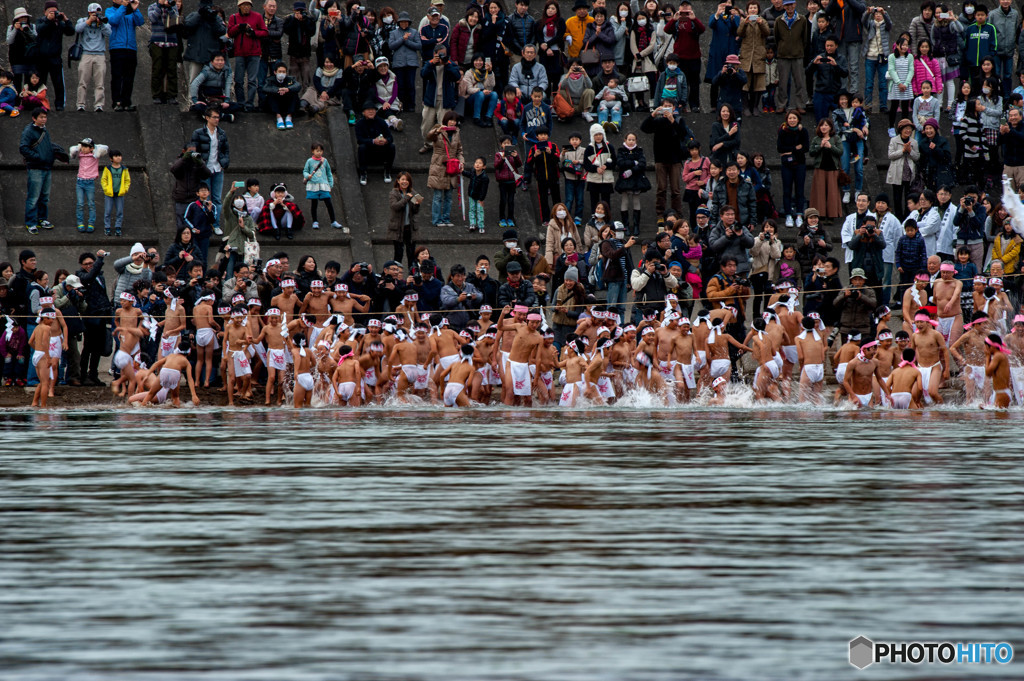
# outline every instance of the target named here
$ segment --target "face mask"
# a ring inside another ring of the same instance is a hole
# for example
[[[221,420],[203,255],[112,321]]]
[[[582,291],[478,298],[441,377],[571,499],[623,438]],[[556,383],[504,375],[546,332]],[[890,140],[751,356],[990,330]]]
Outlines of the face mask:
[[[382,18],[382,22],[389,25],[393,23],[394,20],[392,16],[389,15]]]
[[[504,243],[505,247],[510,250],[516,246],[517,242],[515,241],[507,241],[505,242]]]
[[[622,231],[615,231],[614,234],[615,238],[620,240],[624,238],[626,232]]]
[[[629,10],[620,10],[619,12],[619,16],[623,18],[629,17],[628,16],[629,12],[627,11]]]
[[[992,89],[988,87],[984,87],[983,89],[982,87],[982,92],[987,95],[990,94],[991,90]]]
[[[595,220],[599,221],[603,221],[605,217],[605,215],[603,214],[595,214]]]
[[[972,14],[975,10],[974,6],[969,5],[965,5],[964,10],[965,14]]]
[[[239,198],[234,200],[233,204],[236,209],[241,210],[245,209],[245,203],[244,199]]]
[[[283,82],[285,79],[287,74],[285,73],[277,73],[276,76],[278,82]]]
[[[567,212],[563,210],[559,210],[556,214],[557,218],[561,219],[565,219],[567,216]]]

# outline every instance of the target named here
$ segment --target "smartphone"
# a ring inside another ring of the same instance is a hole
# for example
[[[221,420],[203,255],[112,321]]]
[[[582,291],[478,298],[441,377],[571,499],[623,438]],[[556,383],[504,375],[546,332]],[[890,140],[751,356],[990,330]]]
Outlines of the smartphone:
[[[232,186],[235,188],[244,189],[245,185],[244,181],[235,181]]]
[[[328,8],[328,15],[332,17],[340,17],[341,13],[339,9],[334,8],[330,8],[329,10]]]
[[[490,66],[492,65],[492,61],[490,57],[486,57],[488,58],[485,58],[485,66]]]
[[[412,200],[416,202],[417,203],[421,202],[423,200],[423,196],[421,194],[417,193],[412,197]]]

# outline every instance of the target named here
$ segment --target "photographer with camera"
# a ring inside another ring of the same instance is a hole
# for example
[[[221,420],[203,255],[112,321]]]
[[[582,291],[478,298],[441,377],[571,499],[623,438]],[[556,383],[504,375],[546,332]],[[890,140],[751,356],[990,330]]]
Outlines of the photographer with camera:
[[[422,312],[433,312],[441,309],[441,293],[444,283],[438,278],[439,270],[435,262],[432,258],[428,258],[410,266],[410,273],[406,280],[407,292],[411,291],[418,294],[417,309]]]
[[[371,310],[375,313],[390,313],[397,309],[406,294],[407,287],[404,281],[402,264],[392,259],[383,264],[382,273],[379,277],[372,272],[372,266],[365,262],[355,263],[350,270],[342,276],[341,281],[349,286],[350,295],[354,293],[371,296],[372,300]]]
[[[8,48],[8,57],[14,77],[13,85],[17,92],[21,92],[23,85],[28,79],[28,74],[36,70],[35,57],[38,49],[36,29],[26,8],[21,7],[14,10],[12,22],[7,30],[6,41]]]
[[[122,293],[127,291],[132,294],[136,281],[152,281],[152,272],[147,266],[147,252],[141,243],[136,242],[132,247],[128,257],[120,258],[114,262],[114,268],[118,275],[115,285],[113,300],[118,302]]]
[[[875,326],[872,316],[877,304],[877,298],[875,290],[865,287],[867,280],[865,271],[859,268],[854,268],[850,277],[850,286],[839,292],[832,300],[838,314],[838,331],[842,334],[861,334],[862,342],[867,342],[873,339],[875,334]]]
[[[984,227],[986,220],[986,211],[983,204],[978,203],[979,191],[975,186],[969,186],[964,189],[964,196],[960,199],[959,207],[953,219],[953,225],[957,228],[955,246],[966,246],[970,252],[970,259],[981,272],[984,261],[985,249],[986,245]]]
[[[827,258],[833,247],[830,237],[827,232],[820,224],[820,218],[817,209],[808,207],[804,212],[804,224],[798,233],[796,246],[798,261],[802,271],[806,274],[811,272],[813,262],[816,257]]]
[[[193,201],[200,183],[208,181],[212,174],[200,155],[196,151],[195,145],[191,144],[183,150],[181,155],[170,167],[170,172],[174,180],[171,192],[171,197],[174,204],[176,223],[179,229],[186,227],[184,220],[185,211],[191,201]]]
[[[213,9],[211,0],[199,0],[199,6],[198,10],[187,15],[183,23],[184,29],[183,34],[189,36],[183,56],[183,61],[188,82],[192,83],[199,75],[203,68],[210,63],[214,55],[221,53],[222,47],[221,37],[226,35],[227,29],[225,23]]]
[[[35,67],[44,86],[48,78],[52,81],[53,93],[51,100],[54,109],[59,112],[65,109],[65,93],[63,63],[65,50],[63,44],[64,36],[75,36],[75,28],[66,15],[58,9],[58,3],[54,0],[48,0],[44,5],[44,16],[35,21]]]
[[[779,277],[779,261],[782,256],[783,245],[777,234],[777,226],[774,220],[768,219],[764,223],[751,248],[752,268],[750,276],[753,286],[754,297],[752,305],[753,318],[761,317],[762,306],[767,309],[767,300],[765,294],[770,291],[770,283],[776,281]]]
[[[469,321],[470,314],[467,310],[478,309],[483,301],[483,294],[475,288],[473,284],[467,282],[466,271],[465,267],[459,263],[451,267],[448,283],[441,290],[441,308],[446,311],[451,327],[456,331],[461,331]]]
[[[743,111],[749,111],[749,107],[744,106],[744,101],[747,97],[743,89],[748,81],[747,73],[740,67],[740,57],[735,54],[731,54],[726,57],[721,70],[712,80],[712,87],[716,89],[717,95],[716,108],[720,108],[728,104],[738,116]]]
[[[876,287],[881,285],[884,269],[883,254],[886,244],[884,237],[877,225],[877,220],[875,216],[869,213],[865,218],[862,226],[855,230],[854,234],[849,243],[853,254],[852,266],[853,270],[860,269],[865,275],[868,286]]]
[[[88,7],[87,16],[78,20],[75,29],[82,53],[78,68],[77,111],[85,111],[87,95],[91,86],[93,92],[94,110],[98,112],[102,111],[105,100],[106,53],[108,40],[111,36],[112,30],[98,3],[91,3]]]
[[[816,256],[811,269],[811,274],[805,285],[804,312],[805,316],[812,312],[816,312],[820,314],[822,322],[828,327],[834,327],[838,320],[838,312],[834,303],[835,293],[843,290],[839,275],[840,264],[837,258]]]
[[[136,32],[138,27],[143,26],[145,21],[139,9],[139,0],[113,0],[114,6],[107,9],[105,14],[111,28],[110,45],[111,93],[114,111],[135,111],[137,107],[131,103],[138,60]]]
[[[725,205],[719,211],[720,219],[712,230],[709,240],[709,245],[712,251],[719,260],[726,256],[730,256],[736,260],[738,274],[743,278],[748,277],[751,267],[748,251],[754,244],[754,238],[749,229],[738,222],[736,209],[730,205]]]
[[[256,283],[252,278],[252,274],[249,266],[239,260],[232,265],[231,270],[233,274],[233,278],[225,278],[221,288],[221,298],[226,301],[230,301],[235,294],[242,294],[247,301],[254,299],[258,299],[259,295]]]
[[[473,273],[468,276],[466,281],[480,291],[483,297],[481,301],[483,305],[490,305],[493,309],[497,304],[497,293],[501,283],[489,276],[489,271],[491,263],[489,256],[482,254],[477,257]]]
[[[637,320],[641,315],[661,313],[665,306],[665,299],[669,290],[678,287],[678,281],[669,273],[667,264],[663,262],[661,250],[652,247],[647,250],[643,259],[631,273],[630,278],[630,285],[635,295],[633,318]]]
[[[664,24],[664,34],[676,36],[672,50],[679,60],[679,65],[687,80],[688,94],[687,100],[679,103],[693,112],[700,112],[700,73],[702,54],[700,46],[700,35],[706,31],[705,25],[697,18],[689,0],[684,0],[679,3],[678,10]]]
[[[663,98],[659,105],[642,122],[640,128],[641,132],[653,135],[650,145],[653,152],[657,184],[655,206],[659,225],[664,222],[664,215],[667,203],[678,214],[683,214],[680,180],[682,176],[683,164],[687,156],[687,145],[694,139],[694,135],[681,115],[677,116],[671,101]],[[699,178],[706,181],[706,177]]]

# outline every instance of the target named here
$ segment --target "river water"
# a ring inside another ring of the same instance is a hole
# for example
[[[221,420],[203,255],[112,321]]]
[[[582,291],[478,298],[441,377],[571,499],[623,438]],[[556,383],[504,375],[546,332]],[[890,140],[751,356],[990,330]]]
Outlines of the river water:
[[[1022,678],[1019,660],[1007,666],[876,665],[860,673],[846,662],[849,639],[1010,641],[1022,652],[1024,537],[1020,416],[953,409],[920,414],[739,410],[604,409],[578,412],[393,410],[329,411],[122,410],[0,414],[0,679],[138,680],[573,680]]]

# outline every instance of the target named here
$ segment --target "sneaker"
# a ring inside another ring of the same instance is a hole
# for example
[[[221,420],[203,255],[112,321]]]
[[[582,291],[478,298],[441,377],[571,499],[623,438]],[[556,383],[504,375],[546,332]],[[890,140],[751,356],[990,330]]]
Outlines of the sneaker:
[[[354,126],[356,121],[356,117],[354,111],[350,111],[348,114],[348,118],[347,118],[349,126]]]
[[[101,105],[97,105],[94,109],[94,112],[103,112],[103,108]]]
[[[115,103],[113,107],[113,111],[117,112],[121,112],[124,110],[120,103]]]
[[[365,186],[367,183],[367,174],[365,173],[361,173],[359,179],[359,184]]]
[[[294,238],[293,230],[289,228],[286,232],[286,238],[289,240],[293,240]]]
[[[593,122],[595,117],[592,113],[588,112],[585,112],[582,114],[584,118],[588,123],[592,123]]]
[[[38,226],[46,230],[51,230],[55,227],[50,221],[46,220],[42,220],[38,222]]]
[[[468,227],[468,230],[470,233],[477,232],[477,228],[473,225],[471,223]]]
[[[505,230],[508,226],[507,220],[503,219],[499,219],[499,227]]]
[[[896,136],[896,132],[894,128],[890,127],[887,132],[889,137],[892,138]]]
[[[331,227],[335,229],[344,229],[342,224],[336,220],[331,222]]]
[[[795,221],[795,225],[798,229],[802,227],[804,222],[802,216],[798,215],[797,216]]]
[[[83,224],[79,224],[77,227],[77,231],[81,233],[85,233],[86,231],[86,226]]]
[[[850,203],[851,195],[850,191],[845,191],[842,198],[842,203],[844,204],[848,204]]]
[[[289,130],[294,128],[292,127],[294,127],[292,119],[290,115],[288,115],[285,119],[285,128]]]
[[[423,144],[418,150],[418,153],[423,154],[427,153],[432,151],[432,146],[427,144]]]
[[[320,226],[318,221],[314,221],[311,226],[312,229],[314,230],[318,230]]]
[[[575,216],[574,221],[576,227],[580,227],[582,224],[581,218]],[[662,217],[662,221],[663,223],[663,219]]]
[[[117,237],[121,237],[122,235],[122,230],[120,227],[116,227],[114,231],[114,236]]]
[[[214,234],[218,236],[222,236],[223,235],[223,231],[219,226],[215,226],[213,232],[214,230]]]
[[[276,128],[279,130],[284,130],[286,129],[285,125],[284,120],[279,118],[276,123]]]
[[[788,228],[793,228],[794,226],[794,220],[792,215],[787,215],[785,225]]]
[[[485,232],[485,230],[482,226],[478,231],[479,234],[484,234]]]
[[[83,106],[78,106],[76,109],[77,112],[85,112],[86,110],[87,109]]]
[[[403,131],[404,127],[404,123],[401,118],[395,117],[394,129],[399,132]]]
[[[10,117],[12,118],[17,117],[21,114],[20,109],[13,109],[10,113]]]
[[[27,230],[29,234],[36,235],[39,233],[39,228],[35,225],[26,225],[26,230]]]
[[[86,233],[90,233],[89,234],[93,233],[95,229],[93,225],[92,226],[91,224],[86,226]]]
[[[386,171],[385,172],[383,178],[384,182],[389,184],[392,183],[392,178],[390,172]]]
[[[109,237],[110,236],[112,235],[110,228],[104,228],[104,235]]]

